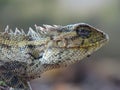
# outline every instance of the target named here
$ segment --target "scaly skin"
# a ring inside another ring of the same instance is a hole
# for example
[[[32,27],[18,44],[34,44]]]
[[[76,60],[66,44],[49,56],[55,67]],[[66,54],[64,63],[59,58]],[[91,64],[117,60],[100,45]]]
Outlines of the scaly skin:
[[[65,66],[67,66],[73,63],[75,63],[79,61],[85,57],[89,55],[100,48],[108,42],[108,35],[101,31],[87,24],[83,23],[79,23],[77,24],[73,24],[65,26],[61,26],[55,25],[52,26],[48,25],[43,25],[43,27],[42,27],[35,25],[36,30],[35,32],[32,28],[28,28],[30,29],[26,35],[22,29],[21,31],[16,28],[15,32],[11,31],[8,26],[6,27],[5,32],[1,32],[0,35],[0,80],[4,82],[7,86],[17,89],[19,88],[20,89],[29,90],[30,88],[27,82],[28,82],[33,79],[38,78],[40,77],[41,73],[51,69],[58,68]]]

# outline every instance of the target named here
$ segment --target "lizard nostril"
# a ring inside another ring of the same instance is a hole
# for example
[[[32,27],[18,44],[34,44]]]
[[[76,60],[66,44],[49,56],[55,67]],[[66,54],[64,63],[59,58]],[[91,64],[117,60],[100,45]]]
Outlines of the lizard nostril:
[[[90,32],[92,32],[86,29],[77,29],[76,32],[80,37],[85,38],[89,38],[90,36]]]

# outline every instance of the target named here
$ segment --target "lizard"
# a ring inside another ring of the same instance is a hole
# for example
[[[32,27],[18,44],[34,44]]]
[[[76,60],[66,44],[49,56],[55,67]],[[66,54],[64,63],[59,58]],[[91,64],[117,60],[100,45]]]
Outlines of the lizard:
[[[78,62],[84,58],[90,55],[106,44],[109,40],[108,34],[107,34],[100,30],[88,24],[84,23],[75,23],[77,24],[72,24],[64,26],[58,25],[51,25],[43,24],[43,27],[35,25],[35,30],[30,27],[27,33],[25,33],[23,29],[19,30],[17,27],[14,31],[7,26],[4,32],[0,32],[0,81],[4,82],[6,86],[11,87],[16,90],[19,89],[27,90],[31,90],[29,83],[32,80],[40,77],[43,72],[56,68],[65,67],[74,63]]]

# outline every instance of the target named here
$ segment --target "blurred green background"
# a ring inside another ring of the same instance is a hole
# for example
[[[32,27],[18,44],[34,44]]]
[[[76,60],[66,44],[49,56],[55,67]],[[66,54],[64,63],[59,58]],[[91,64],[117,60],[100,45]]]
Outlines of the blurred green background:
[[[55,71],[52,71],[42,76],[41,79],[32,81],[31,83],[34,90],[87,90],[120,90],[120,72],[119,68],[120,64],[120,32],[119,27],[120,29],[120,0],[0,0],[0,30],[3,31],[7,24],[8,25],[14,30],[17,26],[19,29],[23,29],[27,32],[29,27],[32,27],[34,30],[34,25],[37,24],[37,25],[48,24],[52,25],[55,24],[61,25],[65,25],[73,23],[77,23],[82,22],[87,23],[100,29],[109,34],[110,40],[108,44],[104,47],[95,53],[89,58],[88,59],[86,58],[78,64],[72,65],[66,69],[59,70]],[[76,85],[76,79],[78,83]]]

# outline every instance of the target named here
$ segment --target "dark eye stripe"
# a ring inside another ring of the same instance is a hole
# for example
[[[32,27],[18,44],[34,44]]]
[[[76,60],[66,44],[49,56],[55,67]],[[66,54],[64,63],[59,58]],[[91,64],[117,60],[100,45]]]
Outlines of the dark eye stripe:
[[[80,37],[85,38],[89,38],[90,34],[91,31],[90,31],[86,29],[79,29],[79,27],[76,31],[76,32]]]

